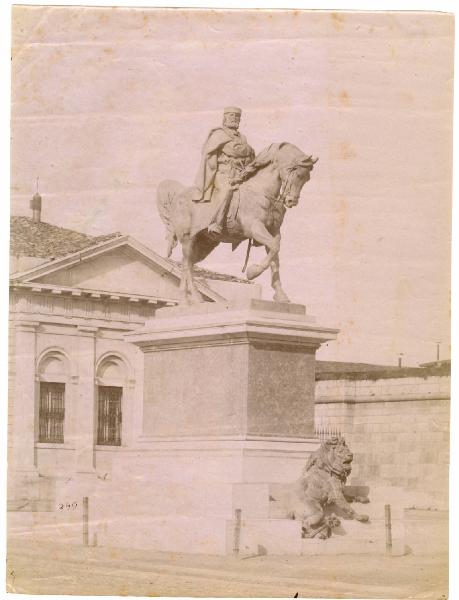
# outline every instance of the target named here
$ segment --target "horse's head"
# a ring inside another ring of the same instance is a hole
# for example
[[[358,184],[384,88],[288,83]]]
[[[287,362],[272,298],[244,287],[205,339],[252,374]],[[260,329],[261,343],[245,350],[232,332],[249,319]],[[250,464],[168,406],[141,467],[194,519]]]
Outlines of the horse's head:
[[[319,160],[311,155],[307,156],[294,146],[290,144],[282,144],[278,159],[279,171],[280,177],[283,183],[281,191],[281,196],[283,203],[286,208],[290,208],[297,205],[303,185],[310,179],[310,174],[314,165]]]

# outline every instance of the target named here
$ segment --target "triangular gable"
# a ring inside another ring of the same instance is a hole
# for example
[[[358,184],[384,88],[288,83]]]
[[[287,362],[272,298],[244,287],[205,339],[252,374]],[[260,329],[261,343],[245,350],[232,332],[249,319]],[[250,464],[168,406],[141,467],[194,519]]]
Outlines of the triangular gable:
[[[12,282],[46,284],[114,293],[128,293],[146,296],[179,299],[180,268],[129,236],[121,236],[78,252],[45,263],[21,273],[14,274],[11,278]],[[224,301],[225,299],[202,282],[197,281],[198,290],[208,299],[216,301]]]

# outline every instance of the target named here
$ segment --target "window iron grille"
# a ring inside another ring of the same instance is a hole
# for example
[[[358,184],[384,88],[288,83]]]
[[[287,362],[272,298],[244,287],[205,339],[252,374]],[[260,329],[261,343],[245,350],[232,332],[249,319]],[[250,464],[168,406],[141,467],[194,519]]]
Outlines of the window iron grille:
[[[122,388],[113,386],[98,386],[98,417],[97,440],[97,445],[102,445],[121,446],[121,440],[122,410],[121,411]]]
[[[58,443],[64,443],[65,398],[65,383],[40,382],[40,389],[39,420],[39,442]]]

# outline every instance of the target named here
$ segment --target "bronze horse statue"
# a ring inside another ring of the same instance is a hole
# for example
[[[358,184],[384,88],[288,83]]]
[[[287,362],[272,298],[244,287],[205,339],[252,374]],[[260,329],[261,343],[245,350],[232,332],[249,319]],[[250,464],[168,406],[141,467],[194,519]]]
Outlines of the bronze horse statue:
[[[225,228],[221,234],[209,233],[207,227],[211,219],[209,204],[195,204],[191,198],[191,188],[187,188],[178,182],[167,180],[158,185],[157,202],[159,213],[166,226],[169,258],[178,240],[181,244],[183,253],[180,289],[184,303],[202,302],[193,278],[193,265],[203,260],[221,242],[233,244],[233,251],[246,238],[256,246],[265,246],[267,255],[260,263],[250,265],[247,270],[247,279],[252,280],[271,266],[271,284],[274,290],[274,300],[280,302],[290,302],[281,285],[279,270],[280,230],[287,209],[297,205],[302,187],[310,178],[310,173],[318,159],[306,155],[290,143],[273,144],[261,152],[239,175],[227,215]]]

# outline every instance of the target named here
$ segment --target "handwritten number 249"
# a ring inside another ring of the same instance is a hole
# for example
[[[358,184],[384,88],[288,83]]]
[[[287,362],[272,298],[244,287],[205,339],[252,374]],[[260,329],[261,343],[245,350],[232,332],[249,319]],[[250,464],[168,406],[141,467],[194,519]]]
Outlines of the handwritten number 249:
[[[77,502],[73,502],[71,503],[59,503],[58,507],[60,511],[61,510],[74,510],[77,508],[78,504]]]

